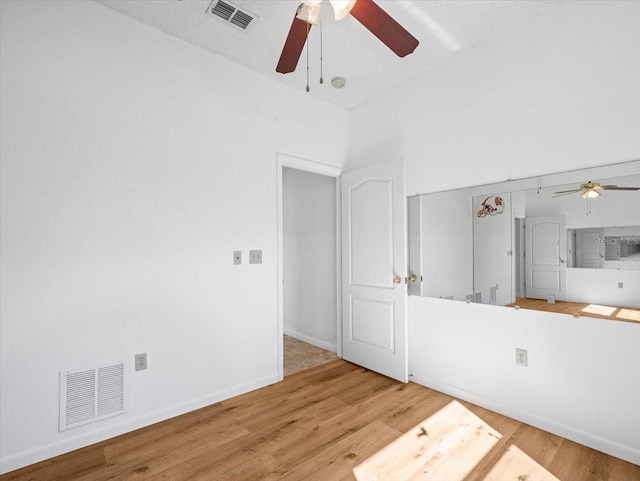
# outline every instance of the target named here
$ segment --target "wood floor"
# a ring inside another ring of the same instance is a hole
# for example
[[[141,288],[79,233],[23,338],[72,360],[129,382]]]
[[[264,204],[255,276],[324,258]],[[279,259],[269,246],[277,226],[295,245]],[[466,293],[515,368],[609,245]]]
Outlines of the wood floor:
[[[411,479],[430,481],[636,481],[640,480],[640,467],[599,452],[413,383],[403,384],[338,359],[312,369],[290,375],[282,382],[104,442],[1,476],[0,480],[63,481],[140,480],[231,480],[354,481],[354,467],[361,476],[358,481],[375,478],[361,477],[390,466],[385,459],[405,468],[396,458],[409,457],[413,463],[422,455],[421,468],[410,478],[388,473],[380,480]],[[475,435],[459,435],[472,425]],[[377,453],[372,461],[364,462]]]
[[[542,299],[522,298],[517,298],[515,303],[508,305],[512,307],[517,304],[520,308],[553,312],[589,317],[593,317],[609,319],[628,322],[640,322],[640,309],[615,306],[601,306],[592,304],[584,303],[557,301],[553,304],[549,304],[546,300]]]

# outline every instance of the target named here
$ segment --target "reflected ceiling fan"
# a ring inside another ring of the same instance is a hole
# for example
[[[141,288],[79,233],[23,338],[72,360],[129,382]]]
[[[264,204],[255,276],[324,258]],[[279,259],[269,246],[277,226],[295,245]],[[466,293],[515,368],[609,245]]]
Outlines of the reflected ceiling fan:
[[[350,14],[371,32],[375,36],[401,58],[413,52],[420,42],[390,16],[372,0],[330,0],[337,21]],[[312,25],[319,25],[321,21],[322,0],[302,0],[302,4],[298,7],[276,68],[277,72],[285,74],[295,71],[298,62]]]
[[[590,199],[599,197],[601,195],[601,191],[606,190],[629,191],[639,191],[640,187],[621,187],[613,185],[602,185],[598,182],[589,181],[582,184],[576,189],[555,192],[552,197],[558,197],[575,193],[581,193],[582,198]]]

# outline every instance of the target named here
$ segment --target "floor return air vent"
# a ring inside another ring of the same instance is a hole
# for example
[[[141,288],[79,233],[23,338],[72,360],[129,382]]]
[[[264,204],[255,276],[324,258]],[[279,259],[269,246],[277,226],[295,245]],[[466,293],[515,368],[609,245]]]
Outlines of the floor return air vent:
[[[116,364],[81,370],[72,370],[60,372],[60,398],[59,431],[63,431],[72,428],[121,414],[126,413],[127,397],[127,371],[124,361]]]

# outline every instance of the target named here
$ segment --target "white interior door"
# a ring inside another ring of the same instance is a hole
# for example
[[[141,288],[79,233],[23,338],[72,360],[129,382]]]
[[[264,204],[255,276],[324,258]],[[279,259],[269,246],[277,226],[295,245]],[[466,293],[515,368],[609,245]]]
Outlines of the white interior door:
[[[580,229],[576,236],[576,267],[581,268],[593,268],[600,269],[604,268],[605,252],[605,243],[601,241],[604,239],[604,228],[595,228],[593,229]]]
[[[408,381],[407,325],[406,312],[406,207],[403,163],[398,161],[380,164],[343,174],[342,179],[342,293],[343,324],[342,331],[343,359],[404,382]]]
[[[526,297],[530,298],[547,299],[549,295],[553,295],[557,300],[566,300],[566,239],[565,220],[564,216],[549,216],[545,217],[529,217],[525,219],[525,260],[526,278],[525,285]]]

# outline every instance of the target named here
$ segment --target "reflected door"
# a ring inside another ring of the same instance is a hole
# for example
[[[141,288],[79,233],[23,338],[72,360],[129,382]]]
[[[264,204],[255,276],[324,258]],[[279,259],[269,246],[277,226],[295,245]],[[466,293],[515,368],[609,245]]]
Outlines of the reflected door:
[[[593,268],[600,269],[604,268],[605,252],[604,233],[604,229],[600,228],[592,229],[581,229],[576,232],[576,268]]]
[[[404,187],[404,169],[401,161],[370,166],[364,169],[342,174],[342,261],[343,357],[349,361],[403,382],[408,382],[408,369],[405,268],[406,264],[406,203]]]
[[[525,219],[525,260],[526,278],[525,285],[526,297],[530,298],[547,299],[552,294],[556,300],[566,300],[566,241],[565,220],[564,216],[548,216],[546,217],[529,217]]]

